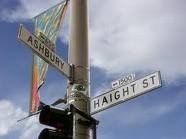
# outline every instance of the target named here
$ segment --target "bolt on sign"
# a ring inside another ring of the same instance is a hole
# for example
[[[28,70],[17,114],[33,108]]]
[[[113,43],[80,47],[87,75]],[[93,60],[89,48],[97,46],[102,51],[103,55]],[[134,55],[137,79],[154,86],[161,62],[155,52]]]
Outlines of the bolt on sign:
[[[90,109],[91,114],[95,114],[96,113],[104,110],[111,107],[119,104],[126,101],[141,95],[147,93],[152,90],[157,88],[161,87],[161,81],[160,72],[158,71],[156,72],[151,74],[146,76],[146,77],[139,79],[128,84],[115,89],[113,89],[92,99],[91,100],[91,111]]]

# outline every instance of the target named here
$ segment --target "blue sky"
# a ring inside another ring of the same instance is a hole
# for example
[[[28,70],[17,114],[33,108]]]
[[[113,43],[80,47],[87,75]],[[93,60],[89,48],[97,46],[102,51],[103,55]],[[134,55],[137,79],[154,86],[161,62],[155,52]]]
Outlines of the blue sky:
[[[89,33],[91,76],[91,97],[96,96],[111,88],[111,82],[121,77],[130,73],[134,73],[139,78],[160,69],[164,86],[149,93],[104,111],[94,115],[100,122],[98,129],[98,139],[105,139],[123,138],[130,139],[186,139],[186,71],[186,40],[185,36],[186,32],[185,24],[186,2],[183,0],[119,0],[115,1],[111,0],[90,0],[89,5]],[[59,2],[61,0],[16,0],[12,1],[8,0],[0,0],[0,39],[1,43],[0,52],[0,64],[1,62],[0,75],[0,139],[32,139],[36,138],[44,126],[39,124],[37,116],[19,123],[15,121],[27,115],[28,110],[30,87],[32,52],[17,40],[17,34],[20,23],[24,24],[32,33],[34,29],[31,18]],[[45,85],[41,90],[41,99],[45,102],[49,104],[59,97],[64,96],[66,88],[66,78],[53,68],[49,67]],[[69,13],[67,13],[62,29],[59,34],[57,42],[57,53],[62,57],[67,60],[68,45]]]

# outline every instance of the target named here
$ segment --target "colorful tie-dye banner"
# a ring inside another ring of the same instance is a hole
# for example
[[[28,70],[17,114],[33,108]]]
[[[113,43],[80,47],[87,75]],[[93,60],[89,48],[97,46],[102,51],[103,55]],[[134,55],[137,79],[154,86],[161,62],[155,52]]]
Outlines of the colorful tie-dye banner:
[[[34,18],[35,22],[35,33],[41,40],[44,44],[45,43],[49,48],[51,46],[49,44],[55,44],[55,43],[57,36],[57,34],[60,28],[64,15],[65,15],[68,3],[68,0],[65,1],[55,6],[40,14]],[[31,91],[30,104],[30,108],[29,113],[31,114],[37,112],[40,105],[39,90],[39,89],[42,85],[44,82],[47,70],[48,70],[48,64],[43,60],[39,57],[33,53],[32,77]],[[53,47],[55,46],[53,45],[53,46],[51,45]]]

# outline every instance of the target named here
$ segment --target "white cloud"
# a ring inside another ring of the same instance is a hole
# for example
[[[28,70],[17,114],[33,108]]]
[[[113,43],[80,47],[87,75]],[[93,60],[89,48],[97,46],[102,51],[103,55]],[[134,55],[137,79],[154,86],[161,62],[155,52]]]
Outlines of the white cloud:
[[[5,100],[1,100],[0,103],[0,113],[1,111],[0,120],[0,136],[6,135],[7,133],[12,131],[13,130],[17,129],[16,124],[17,120],[23,116],[24,116],[27,114],[20,109],[21,108],[17,108],[10,102]]]
[[[0,19],[5,21],[12,22],[13,22],[21,20],[25,20],[29,18],[28,14],[25,8],[19,7],[18,7],[16,11],[13,10],[3,9],[0,14]]]
[[[119,122],[121,122],[121,124],[126,125],[133,125],[144,124],[155,119],[160,118],[158,117],[162,116],[167,113],[172,111],[177,106],[171,107],[167,104],[159,104],[159,105],[147,107],[142,105],[139,105],[134,108],[126,110],[128,111],[126,112],[124,112],[120,114],[127,116],[125,117],[129,117],[127,119],[123,119]],[[142,119],[144,120],[139,120]]]
[[[109,121],[109,125],[117,124],[121,126],[123,125],[126,126],[130,126],[143,125],[156,119],[164,117],[165,115],[175,111],[178,107],[185,105],[185,99],[186,97],[185,90],[182,91],[177,93],[175,97],[167,99],[163,101],[152,100],[150,105],[148,101],[148,105],[144,104],[147,102],[143,101],[143,103],[138,103],[137,105],[134,103],[125,107],[125,110],[122,110],[118,107],[119,108],[112,111],[104,111],[97,115],[99,118],[99,119],[103,117],[104,115],[104,121]],[[111,120],[113,116],[117,120]],[[108,117],[105,117],[105,113],[107,113]],[[128,117],[126,118],[120,118],[122,117]],[[139,120],[142,119],[144,120]]]
[[[24,121],[20,124],[22,124],[21,134],[19,138],[20,139],[29,139],[38,138],[39,133],[41,130],[41,126],[40,126],[38,121],[38,117],[33,117],[29,119],[25,121]]]
[[[185,23],[186,25],[185,14],[186,10],[184,1],[180,0],[142,0],[140,1],[136,0],[132,1],[126,0],[117,0],[117,2],[110,0],[92,0],[90,3],[90,43],[91,65],[102,69],[109,73],[126,73],[145,72],[157,70],[161,70],[164,75],[170,79],[174,79],[181,76],[186,76],[186,57],[185,53],[186,49],[185,32],[186,34]],[[13,22],[27,19],[33,17],[43,11],[60,2],[60,0],[55,1],[47,0],[44,2],[41,0],[30,0],[29,2],[26,0],[19,0],[21,4],[14,10],[6,9],[0,14],[3,19]],[[68,40],[68,22],[69,18],[67,18],[65,23],[63,26],[63,30],[60,34],[61,40],[64,41]]]
[[[17,120],[18,120],[28,115],[27,114],[27,113],[21,110],[22,109],[18,107],[9,101],[7,100],[0,100],[0,114],[1,112],[0,119],[0,138],[13,132],[14,131],[15,131],[20,134],[20,137],[16,137],[16,138],[23,139],[30,139],[37,138],[38,135],[40,131],[41,127],[39,126],[38,119],[35,117],[33,117],[18,123]]]
[[[0,15],[0,19],[3,20],[10,22],[13,22],[30,19],[34,17],[45,10],[46,10],[52,6],[53,6],[58,3],[62,1],[58,0],[53,1],[49,0],[44,0],[46,1],[40,0],[28,0],[30,1],[24,0],[17,0],[20,2],[20,6],[19,4],[15,9],[6,9],[6,8],[1,10]]]
[[[171,0],[172,1],[163,0],[155,0],[129,1],[117,0],[117,3],[110,0],[100,1],[96,0],[91,3],[95,7],[91,7],[90,38],[90,45],[91,59],[92,65],[106,70],[109,73],[116,73],[144,71],[161,70],[162,72],[170,77],[175,77],[179,75],[186,75],[186,61],[186,57],[185,53],[186,49],[185,45],[186,45],[184,34],[186,33],[185,26],[186,21],[184,18],[185,9],[183,5],[183,1]]]

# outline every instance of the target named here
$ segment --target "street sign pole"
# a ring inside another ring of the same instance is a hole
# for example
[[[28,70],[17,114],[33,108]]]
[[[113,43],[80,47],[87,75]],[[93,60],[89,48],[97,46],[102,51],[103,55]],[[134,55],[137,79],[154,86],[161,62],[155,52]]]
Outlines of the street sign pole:
[[[68,104],[72,104],[77,108],[87,114],[90,114],[90,105],[89,107],[90,101],[89,96],[90,96],[89,92],[89,87],[90,81],[89,77],[90,73],[89,61],[88,46],[88,25],[87,4],[87,0],[72,0],[74,1],[70,1],[70,41],[68,63],[72,64],[74,68],[73,73],[73,82],[69,82],[67,89],[67,102]],[[83,121],[81,120],[87,121],[83,117],[77,114],[75,114],[73,119],[73,139],[90,139],[90,127],[82,124],[80,124],[79,120]]]

